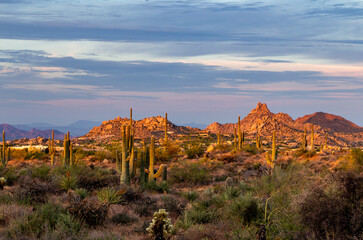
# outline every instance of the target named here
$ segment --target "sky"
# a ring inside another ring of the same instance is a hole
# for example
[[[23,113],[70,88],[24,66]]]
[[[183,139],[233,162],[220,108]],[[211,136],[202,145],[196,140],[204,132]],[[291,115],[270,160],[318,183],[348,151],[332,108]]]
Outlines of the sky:
[[[280,0],[259,1],[237,0],[224,1],[220,0],[171,1],[157,0],[77,0],[36,0],[0,0],[0,123],[19,124],[35,122],[45,122],[53,124],[66,124],[80,120],[91,120],[102,121],[112,119],[118,116],[127,117],[132,106],[135,120],[168,113],[168,118],[178,124],[194,122],[208,124],[216,121],[223,123],[237,121],[237,116],[245,117],[260,101],[266,103],[272,112],[287,112],[293,119],[320,111],[339,115],[363,127],[363,1],[309,0],[284,1]]]

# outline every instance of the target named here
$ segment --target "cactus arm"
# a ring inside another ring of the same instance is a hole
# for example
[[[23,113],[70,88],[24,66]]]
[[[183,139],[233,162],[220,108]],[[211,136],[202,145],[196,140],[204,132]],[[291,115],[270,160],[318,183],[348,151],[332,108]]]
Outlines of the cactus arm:
[[[158,171],[154,174],[153,178],[157,178],[160,177],[163,171],[163,170],[166,166],[163,164],[161,164]]]

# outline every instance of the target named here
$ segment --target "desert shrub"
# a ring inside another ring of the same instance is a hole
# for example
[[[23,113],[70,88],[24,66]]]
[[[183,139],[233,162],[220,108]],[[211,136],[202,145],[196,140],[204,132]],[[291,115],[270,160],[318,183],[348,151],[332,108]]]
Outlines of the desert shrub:
[[[23,149],[19,150],[12,149],[11,152],[11,158],[17,160],[25,160],[27,156],[27,149]]]
[[[13,202],[13,197],[8,193],[1,191],[0,192],[0,203],[7,204],[9,204]]]
[[[131,217],[127,214],[125,213],[120,213],[115,215],[111,218],[111,221],[116,224],[127,225],[129,225],[133,223],[139,221],[135,218]]]
[[[35,159],[44,160],[47,158],[47,154],[44,152],[39,150],[36,150],[32,151],[27,151],[27,156],[26,154],[25,160],[31,160]]]
[[[80,188],[76,188],[75,190],[75,194],[77,194],[81,199],[85,199],[88,195],[88,191],[86,189]]]
[[[309,229],[317,239],[360,239],[363,227],[363,211],[362,207],[363,193],[363,177],[350,173],[339,173],[332,179],[337,185],[336,189],[325,188],[322,186],[318,186],[310,192],[301,204],[299,212],[301,216],[301,223]]]
[[[198,192],[194,191],[187,191],[189,192],[184,192],[183,191],[182,196],[185,198],[189,201],[192,202],[196,200],[199,196]]]
[[[94,190],[109,186],[114,186],[119,184],[119,177],[108,170],[104,170],[97,168],[96,167],[93,171],[92,168],[80,166],[75,174],[78,176],[78,186],[81,188],[87,189],[89,191],[94,191]]]
[[[51,179],[51,175],[49,174],[51,170],[51,167],[47,165],[40,165],[42,166],[32,168],[31,172],[31,176],[34,178],[38,178],[43,181],[49,181]]]
[[[96,151],[94,154],[95,159],[101,161],[103,161],[105,159],[111,160],[115,159],[115,157],[112,153],[111,151],[106,150],[102,150],[100,151]]]
[[[205,153],[205,149],[202,144],[195,141],[193,141],[185,147],[185,152],[188,158],[188,159],[192,159],[200,157]]]
[[[18,177],[15,170],[16,170],[15,168],[11,167],[6,167],[0,166],[0,177],[4,177],[6,180],[6,184],[7,186],[11,186],[15,183],[18,178]]]
[[[81,224],[67,214],[65,210],[61,206],[48,203],[40,206],[36,210],[33,214],[29,215],[24,219],[22,221],[16,222],[14,226],[7,230],[7,238],[12,239],[39,239],[44,237],[47,239],[61,239],[66,236],[77,236],[81,229]]]
[[[125,190],[125,191],[122,196],[123,203],[124,202],[129,203],[134,203],[138,201],[143,201],[143,196],[141,192],[139,192],[135,191],[132,187],[127,187]]]
[[[247,144],[245,145],[243,150],[249,153],[254,155],[257,154],[258,150],[255,144]]]
[[[226,153],[228,154],[223,154],[217,159],[220,161],[228,163],[233,162],[237,161],[236,160],[236,154],[232,153]]]
[[[357,148],[353,149],[351,149],[348,155],[341,159],[337,167],[339,169],[347,171],[354,171],[358,173],[362,171],[363,165],[363,151]]]
[[[307,153],[308,151],[305,149],[299,148],[301,149],[299,149],[295,151],[294,150],[293,156],[295,157],[299,157]]]
[[[18,201],[23,204],[27,204],[42,203],[46,202],[47,198],[47,193],[51,191],[51,187],[47,184],[37,179],[31,179],[27,176],[25,176],[20,182],[18,191],[16,191],[15,196],[17,200]]]
[[[169,192],[169,187],[168,183],[164,181],[160,182],[154,181],[148,181],[146,185],[146,189],[151,191],[155,191],[160,193]]]
[[[140,204],[134,207],[134,211],[140,216],[149,216],[151,215],[151,211],[155,211],[157,208],[157,201],[154,199],[149,197],[145,197],[141,203],[140,201]]]
[[[77,219],[81,222],[83,222],[90,226],[96,226],[101,224],[105,221],[107,214],[108,210],[108,206],[105,204],[100,203],[95,197],[89,197],[91,198],[86,198],[80,201],[76,201],[72,202],[68,209],[69,213],[71,214]]]
[[[241,190],[237,187],[229,186],[227,186],[223,189],[222,196],[225,200],[230,200],[236,198],[241,194]]]
[[[74,176],[71,175],[68,171],[64,177],[63,175],[59,182],[59,186],[64,190],[67,191],[71,189],[73,190],[78,187],[77,186],[78,179]]]
[[[176,215],[180,215],[183,211],[185,207],[185,205],[173,197],[169,195],[170,196],[166,195],[168,196],[162,196],[161,199],[161,204],[160,208],[164,209],[168,212],[171,213],[175,213]]]
[[[245,223],[250,223],[260,218],[262,218],[262,211],[259,206],[257,200],[250,195],[248,194],[249,195],[242,196],[234,199],[229,206],[229,214],[236,217],[241,221]]]
[[[176,183],[187,183],[195,185],[202,184],[208,184],[211,179],[210,171],[208,170],[206,166],[200,163],[196,162],[194,163],[183,163],[179,166],[175,166],[170,170],[170,174],[168,173],[171,182]]]
[[[125,192],[112,188],[107,187],[97,191],[97,197],[100,202],[107,205],[120,203],[122,198],[122,194]]]
[[[176,143],[170,140],[170,139],[165,143],[166,142],[162,142],[161,147],[155,149],[155,157],[156,161],[161,162],[169,162],[178,156],[178,155],[180,151],[180,146]]]
[[[192,208],[191,208],[184,212],[184,215],[185,221],[195,224],[205,224],[213,222],[218,220],[220,217],[217,212],[215,208],[211,208],[207,206],[201,201],[202,202],[197,202],[193,204]]]
[[[88,156],[94,155],[94,152],[92,151],[86,151],[81,148],[82,147],[78,147],[74,149],[73,156],[76,159],[82,159],[87,157]]]

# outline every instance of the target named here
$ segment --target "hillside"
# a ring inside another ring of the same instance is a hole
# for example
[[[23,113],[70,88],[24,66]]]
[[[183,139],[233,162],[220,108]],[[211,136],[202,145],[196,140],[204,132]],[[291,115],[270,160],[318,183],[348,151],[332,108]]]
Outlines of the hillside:
[[[299,142],[306,126],[309,134],[310,130],[310,124],[314,123],[314,140],[317,144],[321,144],[324,142],[325,132],[328,132],[328,143],[332,145],[346,146],[353,145],[359,145],[363,144],[363,132],[362,128],[343,118],[335,115],[323,113],[316,113],[299,118],[294,121],[287,113],[273,113],[268,109],[267,105],[259,102],[256,107],[245,118],[241,119],[241,130],[245,131],[246,135],[253,138],[258,133],[267,138],[271,137],[273,130],[275,130],[279,139],[284,139],[290,141]],[[234,129],[238,129],[237,118],[235,123],[225,123],[227,124],[213,123],[211,124],[204,130],[210,133],[216,133],[219,131],[224,134],[234,134]],[[307,138],[310,142],[310,133]]]
[[[144,138],[153,136],[160,137],[164,136],[164,125],[165,117],[158,116],[154,117],[145,118],[141,120],[134,120],[133,125],[135,133],[135,138]],[[129,123],[129,118],[124,118],[118,117],[112,120],[105,121],[99,126],[93,128],[89,133],[81,138],[90,138],[94,139],[99,138],[114,138],[118,139],[121,138],[122,129],[122,125],[126,124],[127,126]],[[167,122],[168,128],[168,133],[175,135],[184,134],[188,134],[196,131],[200,129],[190,127],[178,126],[169,121]]]
[[[315,125],[321,126],[323,128],[331,131],[343,133],[356,133],[363,132],[363,127],[359,127],[359,126],[339,116],[327,113],[319,112],[313,114],[302,117],[296,119],[295,122],[303,124],[308,123],[312,123]]]

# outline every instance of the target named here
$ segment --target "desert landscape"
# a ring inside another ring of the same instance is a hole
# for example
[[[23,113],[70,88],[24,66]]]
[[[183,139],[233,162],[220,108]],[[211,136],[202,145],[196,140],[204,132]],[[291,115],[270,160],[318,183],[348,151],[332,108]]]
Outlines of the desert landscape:
[[[342,240],[363,240],[363,1],[271,0],[66,0],[58,1],[0,0],[0,240]]]
[[[50,138],[17,139],[6,141],[7,130],[3,131],[0,199],[1,207],[1,238],[6,239],[217,239],[356,239],[362,238],[363,128],[339,116],[319,112],[293,120],[287,113],[271,113],[265,103],[259,103],[246,117],[239,117],[236,123],[223,124],[213,123],[204,129],[176,125],[167,120],[167,115],[136,120],[132,119],[132,108],[128,117],[119,117],[104,122],[81,137],[71,138],[69,133],[61,140],[56,140],[54,132]]]

